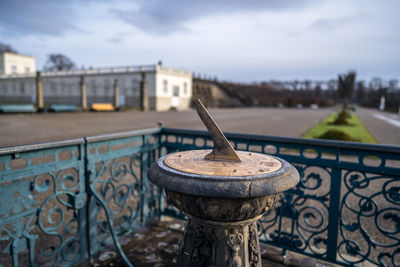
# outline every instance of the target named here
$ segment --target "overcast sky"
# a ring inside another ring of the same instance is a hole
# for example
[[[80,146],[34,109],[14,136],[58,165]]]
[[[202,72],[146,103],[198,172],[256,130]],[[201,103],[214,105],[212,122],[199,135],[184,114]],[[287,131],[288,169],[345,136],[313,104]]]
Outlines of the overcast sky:
[[[78,66],[92,67],[154,64],[161,60],[164,65],[217,76],[221,79],[247,82],[276,79],[329,79],[349,70],[356,70],[360,79],[367,79],[378,76],[387,79],[393,78],[400,79],[400,0],[274,0],[199,0],[181,1],[177,0],[99,1],[78,0],[64,1],[42,0],[0,0],[0,41],[9,44],[21,53],[35,55],[38,69],[42,69],[48,53],[62,53],[70,57]]]

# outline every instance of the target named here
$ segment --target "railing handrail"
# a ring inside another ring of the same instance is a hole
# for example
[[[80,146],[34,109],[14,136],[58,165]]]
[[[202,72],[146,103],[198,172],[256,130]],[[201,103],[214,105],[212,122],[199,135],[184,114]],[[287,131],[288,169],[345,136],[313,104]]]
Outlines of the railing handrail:
[[[391,153],[400,154],[400,146],[396,145],[376,144],[370,144],[354,142],[344,141],[328,140],[324,140],[304,138],[284,137],[268,135],[248,134],[244,133],[224,132],[228,139],[230,138],[241,139],[247,139],[252,141],[277,142],[289,144],[324,147],[357,150]],[[182,129],[174,128],[166,128],[162,127],[162,133],[169,134],[182,134],[204,136],[211,136],[207,131],[199,130]]]
[[[84,137],[88,144],[89,143],[103,141],[107,141],[117,139],[130,137],[143,135],[150,134],[158,133],[162,132],[160,127],[155,127],[157,128],[152,128],[137,130],[122,132],[98,135],[94,136]]]
[[[0,147],[0,155],[13,154],[17,153],[33,151],[38,150],[53,148],[63,147],[67,146],[83,144],[85,142],[84,138],[77,138],[73,139],[61,140],[59,141],[45,142],[29,144],[20,145],[14,146],[10,146]]]
[[[174,128],[154,127],[156,128],[151,128],[121,132],[97,135],[93,136],[63,140],[11,146],[0,147],[0,155],[31,151],[35,150],[61,147],[65,146],[81,144],[85,142],[85,140],[89,143],[94,142],[111,140],[116,139],[155,133],[176,134],[182,134],[204,136],[209,136],[208,131]],[[323,147],[338,148],[390,153],[400,153],[400,146],[395,145],[375,144],[369,144],[353,142],[349,142],[330,140],[323,140],[303,138],[285,137],[267,135],[251,134],[228,132],[224,132],[228,138],[242,139],[246,139],[254,141],[264,141],[279,142],[287,144],[308,145]]]
[[[26,144],[14,146],[8,146],[0,147],[0,155],[12,154],[37,150],[53,148],[82,144],[86,141],[87,143],[110,140],[129,137],[138,136],[147,134],[151,134],[160,132],[162,128],[156,127],[157,128],[152,128],[122,132],[112,133],[86,137],[63,140],[47,142],[34,143],[30,144]]]

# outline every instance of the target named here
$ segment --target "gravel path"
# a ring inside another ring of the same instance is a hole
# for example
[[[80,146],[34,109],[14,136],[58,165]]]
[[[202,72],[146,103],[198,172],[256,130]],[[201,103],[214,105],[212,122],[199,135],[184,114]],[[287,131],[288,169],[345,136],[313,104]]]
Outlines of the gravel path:
[[[386,113],[375,109],[371,109],[357,108],[356,114],[364,125],[370,132],[375,138],[379,144],[391,144],[400,145],[400,127],[396,123],[397,121],[400,125],[400,116],[396,114]]]
[[[95,113],[91,112],[81,113],[70,113],[22,114],[0,114],[0,146],[9,146],[66,139],[131,130],[156,127],[157,122],[162,122],[165,127],[196,129],[206,130],[194,110],[178,112],[174,111],[164,112],[143,112],[131,111],[107,113]],[[209,111],[224,131],[295,137],[299,137],[315,124],[334,111],[333,108],[320,109],[316,110],[306,109],[249,108],[240,108],[236,109],[213,109]]]

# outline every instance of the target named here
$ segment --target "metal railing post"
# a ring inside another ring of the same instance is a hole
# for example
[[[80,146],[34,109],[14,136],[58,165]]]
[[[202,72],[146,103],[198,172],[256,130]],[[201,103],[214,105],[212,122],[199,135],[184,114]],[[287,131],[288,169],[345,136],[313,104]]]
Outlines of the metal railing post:
[[[144,150],[140,153],[141,163],[140,173],[141,183],[141,194],[140,192],[142,206],[141,204],[141,222],[144,223],[147,221],[148,213],[149,212],[147,196],[148,188],[147,171],[148,169],[149,153],[146,148],[147,144],[148,138],[145,134],[142,138],[143,146]]]
[[[339,232],[339,215],[341,192],[341,170],[337,168],[332,168],[331,178],[330,185],[330,192],[329,211],[328,227],[327,250],[327,258],[335,261],[337,256],[337,247]]]

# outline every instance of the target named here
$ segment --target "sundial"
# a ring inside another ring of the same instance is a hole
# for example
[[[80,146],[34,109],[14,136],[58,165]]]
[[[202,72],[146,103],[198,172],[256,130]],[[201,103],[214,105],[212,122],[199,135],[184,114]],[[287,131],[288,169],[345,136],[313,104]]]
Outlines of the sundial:
[[[197,113],[210,133],[214,145],[212,150],[193,150],[174,153],[162,157],[149,168],[148,175],[150,181],[165,189],[168,199],[188,216],[189,220],[186,226],[177,266],[261,266],[261,259],[256,221],[275,204],[279,193],[294,187],[299,182],[299,174],[293,166],[284,160],[270,155],[245,151],[235,151],[231,144],[200,101],[198,100],[196,106]]]

